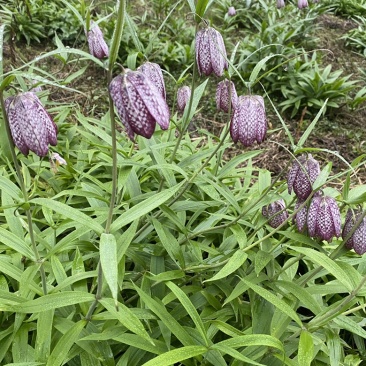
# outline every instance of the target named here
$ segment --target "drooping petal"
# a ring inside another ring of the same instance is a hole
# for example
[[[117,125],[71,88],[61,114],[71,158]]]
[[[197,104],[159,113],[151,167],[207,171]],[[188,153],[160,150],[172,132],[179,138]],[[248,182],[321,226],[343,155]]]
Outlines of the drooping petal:
[[[307,224],[309,236],[313,237],[317,236],[318,231],[317,230],[317,224],[320,207],[320,205],[322,198],[321,196],[315,196],[317,197],[313,197],[312,201],[311,201],[307,215]]]
[[[308,212],[306,204],[296,213],[295,218],[296,225],[300,233],[301,232],[305,229],[305,226],[307,222],[307,216]],[[295,211],[297,211],[298,210],[300,206],[304,204],[304,202],[298,200],[295,206]]]
[[[362,255],[366,252],[366,220],[365,217],[359,226],[355,231],[353,235],[353,248],[357,254]]]
[[[110,56],[109,55],[109,50],[107,45],[104,39],[103,34],[100,28],[96,23],[92,22],[91,22],[90,26],[91,26],[90,30],[87,33],[87,37],[90,54],[99,59]]]
[[[177,102],[178,110],[182,112],[183,110],[184,112],[185,107],[189,100],[191,96],[191,90],[188,86],[184,86],[180,88],[179,88],[177,92]]]
[[[332,224],[331,226],[333,230],[333,234],[332,236],[340,237],[341,235],[341,216],[339,208],[334,198],[327,196],[329,197],[325,197],[326,203],[327,203],[330,216],[331,216]]]
[[[227,113],[229,112],[230,100],[231,102],[231,111],[233,111],[237,105],[238,99],[235,86],[234,83],[226,79],[218,83],[216,91],[216,102],[217,110],[222,110]]]
[[[147,76],[150,80],[157,88],[161,93],[164,99],[166,99],[166,92],[164,80],[162,71],[159,65],[155,63],[147,62],[145,62],[145,63],[136,69],[140,71]]]

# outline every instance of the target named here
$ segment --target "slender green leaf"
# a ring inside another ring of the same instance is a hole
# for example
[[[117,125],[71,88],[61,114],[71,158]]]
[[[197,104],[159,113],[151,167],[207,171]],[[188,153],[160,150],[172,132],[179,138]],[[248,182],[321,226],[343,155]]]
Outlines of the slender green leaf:
[[[100,240],[100,259],[104,276],[109,287],[111,291],[113,299],[117,302],[118,286],[118,273],[117,250],[117,246],[115,236],[112,234],[102,233]]]
[[[205,328],[203,322],[198,313],[195,307],[190,300],[183,290],[180,289],[177,285],[172,282],[167,282],[166,284],[169,288],[174,294],[181,303],[196,326],[196,327],[205,343],[206,346],[209,346],[209,342]]]
[[[219,272],[211,278],[208,279],[203,282],[215,281],[220,279],[225,278],[234,272],[239,268],[240,268],[247,258],[249,256],[245,252],[241,250],[237,250],[229,260]]]
[[[79,210],[57,201],[51,199],[41,198],[34,198],[30,202],[44,206],[66,217],[76,221],[80,224],[89,228],[93,231],[100,235],[103,233],[104,229],[100,224]]]
[[[265,57],[258,62],[254,68],[249,78],[250,83],[254,83],[256,80],[260,71],[269,59],[279,56],[282,57],[284,56],[281,54],[272,54],[270,55]]]
[[[142,216],[150,212],[168,200],[180,189],[184,182],[182,182],[174,187],[170,188],[152,196],[134,206],[122,214],[112,223],[111,228],[112,233],[118,230],[128,224],[138,219]]]
[[[34,260],[34,255],[32,251],[26,243],[16,235],[0,227],[0,232],[1,242],[10,248],[28,258]]]
[[[238,360],[248,364],[263,366],[263,364],[259,363],[258,363],[243,355],[238,351],[233,348],[226,345],[225,345],[216,344],[210,347],[212,349],[216,349],[222,353],[223,355],[227,354]]]
[[[258,335],[244,335],[235,337],[222,341],[216,344],[225,347],[229,347],[236,348],[254,346],[266,346],[275,348],[283,352],[284,350],[282,342],[273,336],[260,334]]]
[[[275,295],[269,291],[242,278],[241,277],[241,281],[242,281],[249,287],[259,295],[271,303],[276,307],[282,312],[284,313],[292,319],[300,326],[302,326],[302,323],[299,317],[295,311],[285,302]]]
[[[152,344],[154,344],[154,342],[150,337],[142,324],[135,314],[128,308],[124,304],[118,303],[119,312],[116,310],[114,305],[110,299],[101,299],[100,302],[107,310],[111,314],[124,326],[132,332],[138,335],[146,340]]]
[[[199,23],[203,17],[205,13],[208,1],[209,0],[198,0],[197,3],[195,11],[196,11],[196,22]]]
[[[0,176],[0,187],[1,191],[4,191],[15,200],[19,202],[19,201],[22,197],[22,194],[20,189],[13,183],[12,183],[10,179],[1,175]]]
[[[40,312],[38,316],[36,337],[35,350],[35,356],[37,361],[46,362],[50,355],[52,335],[53,321],[54,313],[54,309],[51,310]]]
[[[302,330],[300,336],[299,346],[298,357],[298,365],[301,366],[310,366],[314,356],[314,344],[312,336],[308,331],[304,330]]]
[[[64,364],[68,357],[68,354],[71,348],[79,338],[81,332],[87,323],[86,320],[82,320],[70,327],[68,331],[59,339],[51,353],[46,366],[60,366]]]
[[[317,189],[322,187],[327,181],[328,178],[331,171],[332,166],[332,162],[329,162],[321,171],[319,175],[313,184],[313,190],[317,190]]]
[[[142,366],[168,366],[173,365],[181,361],[195,357],[203,354],[207,352],[207,348],[202,346],[188,346],[176,349],[175,349],[158,356],[151,360],[143,364]]]

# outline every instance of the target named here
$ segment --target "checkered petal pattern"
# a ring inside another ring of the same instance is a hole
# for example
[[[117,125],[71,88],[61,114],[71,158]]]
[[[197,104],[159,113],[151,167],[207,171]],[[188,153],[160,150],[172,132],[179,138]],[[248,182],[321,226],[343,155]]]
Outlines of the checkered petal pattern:
[[[177,102],[178,110],[182,112],[184,111],[185,107],[189,100],[191,96],[191,90],[188,86],[184,86],[180,88],[179,88],[177,92]]]
[[[280,199],[262,208],[262,215],[266,218],[268,219],[268,223],[271,227],[276,228],[279,226],[288,219],[289,216],[287,210],[286,212],[286,207],[285,203],[283,199]]]
[[[250,146],[254,144],[254,142],[260,143],[264,140],[267,129],[267,122],[263,98],[260,96],[251,96],[240,96],[237,103],[231,120],[230,131],[232,139],[235,143],[239,141],[245,146]]]
[[[28,155],[29,151],[32,151],[42,158],[48,154],[48,144],[55,146],[57,143],[57,126],[43,106],[37,95],[32,92],[24,92],[15,97],[8,97],[5,102],[6,112],[8,117],[11,134],[15,145],[24,155]]]
[[[99,59],[102,59],[109,56],[109,50],[107,45],[104,39],[103,34],[100,28],[96,23],[92,22],[91,23],[90,25],[90,29],[87,33],[87,37],[89,48],[90,54]]]
[[[238,98],[235,86],[233,82],[226,79],[218,83],[216,91],[216,100],[217,110],[221,110],[227,113],[228,113],[230,104],[230,99],[231,101],[231,111],[233,112],[237,104],[238,100]],[[231,94],[231,99],[230,97]]]
[[[197,32],[196,37],[195,51],[196,55],[196,59],[198,70],[200,75],[204,74],[208,76],[213,73],[220,78],[223,74],[224,70],[228,68],[226,48],[225,47],[223,39],[220,33],[211,27],[207,27],[202,29]]]
[[[166,101],[157,88],[146,75],[139,71],[132,71],[127,69],[124,74],[119,75],[112,80],[109,86],[110,93],[120,119],[125,128],[130,139],[133,140],[135,134],[150,138],[154,132],[157,122],[164,131],[169,127],[170,113]]]
[[[145,62],[145,63],[137,68],[138,71],[140,71],[147,76],[150,80],[157,88],[160,92],[164,99],[166,99],[166,92],[164,80],[162,71],[159,65],[155,63],[147,62]]]
[[[360,224],[355,230],[351,236],[345,243],[345,246],[349,249],[354,249],[357,254],[363,255],[366,251],[366,218],[363,218]],[[342,238],[345,240],[357,222],[361,217],[363,213],[361,209],[348,209],[345,222],[342,233]]]
[[[310,155],[302,155],[296,160],[294,162],[288,174],[287,182],[288,184],[288,191],[291,195],[292,189],[299,199],[303,201],[311,194],[312,190],[312,185],[320,173],[320,167],[318,162]]]

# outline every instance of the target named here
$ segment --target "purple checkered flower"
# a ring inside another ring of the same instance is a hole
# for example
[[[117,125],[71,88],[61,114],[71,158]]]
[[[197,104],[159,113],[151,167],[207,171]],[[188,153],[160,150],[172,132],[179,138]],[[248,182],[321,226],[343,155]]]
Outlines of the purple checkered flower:
[[[89,48],[90,54],[95,57],[99,59],[102,59],[109,56],[109,50],[107,45],[104,39],[102,32],[100,28],[97,24],[92,21],[90,23],[90,30],[86,32]]]
[[[180,88],[179,88],[177,92],[177,102],[178,110],[182,112],[183,112],[191,96],[191,90],[188,86],[184,86]]]
[[[226,60],[227,55],[224,43],[222,36],[218,31],[211,27],[207,27],[202,29],[197,32],[196,37],[195,51],[196,55],[196,59],[198,70],[200,75],[204,74],[208,76],[213,72],[216,76],[220,77],[223,75],[224,69],[228,69],[228,64]]]
[[[283,0],[277,0],[277,8],[279,9],[285,6],[285,1]]]
[[[296,212],[294,219],[294,223],[295,222],[299,232],[303,232],[306,226],[307,218],[307,211],[308,213],[307,205],[303,203],[306,201],[302,201],[298,200],[295,205],[294,211]],[[299,207],[302,206],[302,208]]]
[[[292,189],[299,199],[303,201],[311,194],[312,190],[312,185],[320,173],[320,167],[318,162],[310,155],[302,155],[296,160],[294,160],[293,164],[289,172],[287,181],[288,185],[288,191],[291,195]]]
[[[349,249],[354,249],[356,253],[361,255],[366,252],[366,217],[364,217],[358,226],[353,233],[348,239],[345,243],[345,246]],[[342,233],[342,238],[345,240],[350,232],[354,227],[356,223],[360,220],[363,214],[362,210],[358,209],[348,209],[345,222]]]
[[[109,86],[110,94],[117,111],[120,119],[125,128],[130,139],[134,142],[134,135],[137,134],[150,139],[154,132],[157,122],[163,130],[168,129],[169,125],[170,113],[166,102],[161,93],[145,74],[139,71],[133,71],[126,69],[124,73],[119,75],[112,80]]]
[[[298,8],[301,9],[308,7],[308,1],[306,0],[298,0]]]
[[[5,100],[6,111],[13,140],[15,145],[23,154],[27,156],[30,150],[37,154],[38,156],[43,157],[48,154],[48,144],[55,146],[57,143],[57,126],[43,106],[36,94],[32,92],[24,92],[15,97],[10,97]]]
[[[340,211],[336,202],[335,199],[329,196],[317,195],[312,198],[309,208],[307,216],[307,224],[309,236],[316,237],[329,242],[334,236],[339,237],[341,236],[341,218]]]
[[[259,144],[264,140],[267,129],[267,123],[264,102],[263,98],[260,96],[254,96],[251,95],[247,96],[239,96],[231,121],[230,130],[231,136],[234,142],[240,141],[245,146],[252,146],[256,140]]]
[[[231,112],[235,109],[238,99],[234,83],[233,82],[226,79],[218,83],[216,91],[216,100],[217,110],[222,110],[227,113],[229,112],[230,101],[231,99]]]
[[[232,6],[228,8],[228,13],[227,11],[228,16],[232,16],[231,17],[236,15],[236,11],[234,7],[232,7]]]
[[[162,95],[165,100],[166,98],[166,93],[164,80],[162,71],[159,65],[155,63],[147,62],[145,62],[145,63],[137,68],[138,71],[140,71],[146,75],[154,85],[155,85]]]
[[[280,199],[267,205],[262,208],[262,215],[266,218],[268,219],[268,223],[271,227],[276,228],[279,226],[288,219],[289,216],[287,210],[286,212],[286,207],[285,203],[283,199]]]

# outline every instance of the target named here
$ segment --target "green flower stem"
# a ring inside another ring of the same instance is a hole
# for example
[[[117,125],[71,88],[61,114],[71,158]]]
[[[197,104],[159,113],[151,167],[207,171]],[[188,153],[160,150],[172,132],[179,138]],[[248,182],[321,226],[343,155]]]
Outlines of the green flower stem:
[[[192,107],[193,103],[194,93],[196,87],[197,69],[197,65],[196,60],[193,64],[192,82],[191,87],[191,94],[188,106],[187,114],[186,112],[185,116],[186,116],[183,122],[183,126],[178,137],[177,141],[170,159],[170,163],[174,162],[175,157],[181,142],[188,128],[190,121],[189,122],[189,117]],[[196,25],[195,32],[196,35],[198,30],[198,25]]]
[[[35,258],[36,262],[39,266],[40,275],[41,277],[42,287],[44,295],[48,294],[47,293],[47,287],[45,271],[43,266],[43,262],[41,258],[36,244],[35,239],[33,228],[33,223],[31,211],[29,207],[29,199],[28,194],[21,171],[15,152],[13,140],[11,134],[9,123],[5,110],[5,104],[4,100],[3,91],[0,91],[0,99],[4,123],[9,143],[10,151],[17,175],[18,184],[21,188],[23,195],[25,206],[25,211],[27,219],[29,234],[33,251]]]
[[[117,182],[118,177],[117,160],[117,146],[116,137],[115,120],[114,105],[110,93],[108,93],[109,99],[110,122],[112,145],[112,187],[109,210],[104,232],[106,233],[110,233],[110,229],[113,219],[114,210],[116,202]],[[123,31],[125,14],[125,10],[126,4],[125,0],[120,0],[117,16],[116,27],[113,35],[113,39],[110,51],[108,71],[107,74],[107,78],[108,88],[112,78],[113,68],[117,58]],[[85,318],[89,322],[102,296],[103,274],[101,263],[98,264],[97,290],[94,301],[91,305]]]

